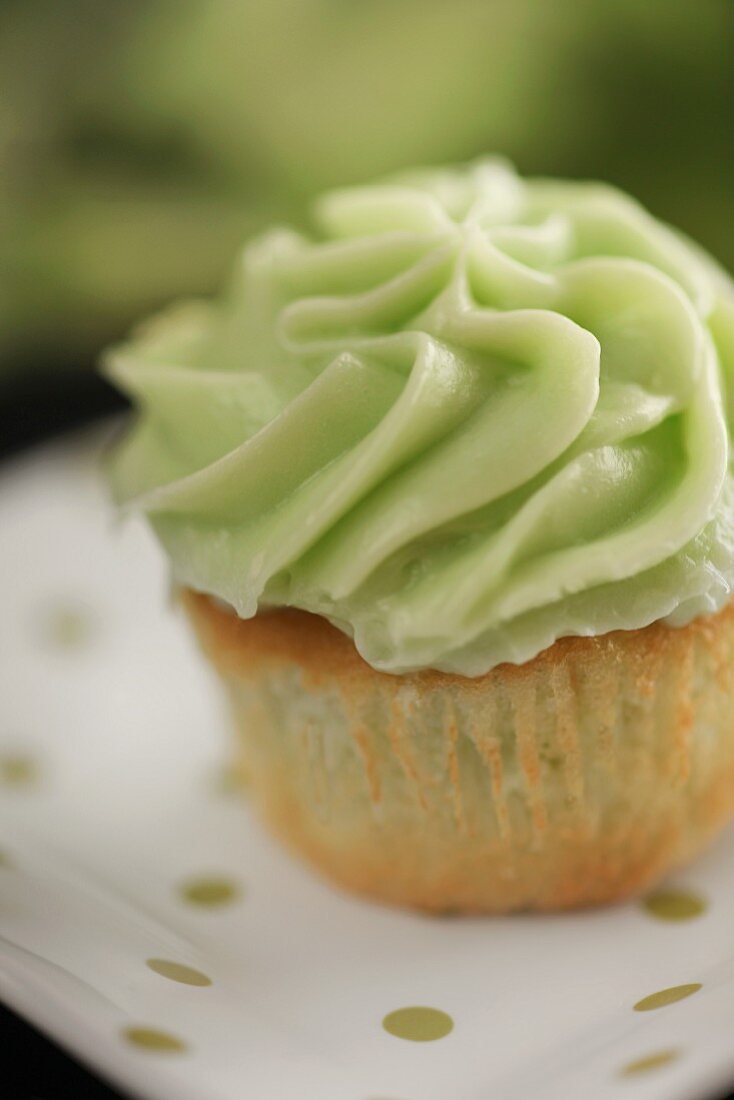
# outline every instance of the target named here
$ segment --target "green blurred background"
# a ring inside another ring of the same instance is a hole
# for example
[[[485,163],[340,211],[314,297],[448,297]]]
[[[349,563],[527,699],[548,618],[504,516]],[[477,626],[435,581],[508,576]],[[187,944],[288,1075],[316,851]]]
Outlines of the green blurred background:
[[[217,285],[242,238],[271,220],[305,221],[309,197],[326,186],[359,180],[413,163],[455,161],[491,151],[511,157],[522,172],[606,178],[635,193],[657,214],[691,233],[734,269],[734,2],[728,0],[146,0],[3,0],[0,11],[0,393],[34,379],[89,377],[100,347],[119,336],[135,318],[178,295],[206,293]]]

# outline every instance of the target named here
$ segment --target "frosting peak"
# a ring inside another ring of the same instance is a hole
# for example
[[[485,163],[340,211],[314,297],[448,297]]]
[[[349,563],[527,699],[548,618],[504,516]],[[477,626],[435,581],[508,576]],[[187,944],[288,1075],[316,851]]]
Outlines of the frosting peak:
[[[318,240],[280,229],[246,247],[222,302],[181,306],[150,324],[130,343],[109,353],[106,370],[141,407],[137,424],[115,456],[112,474],[117,496],[146,512],[171,558],[177,581],[226,600],[245,618],[267,605],[294,605],[326,616],[350,634],[369,663],[394,672],[430,666],[475,676],[503,661],[524,662],[561,635],[600,633],[665,618],[676,624],[723,606],[734,584],[734,530],[726,400],[734,371],[734,292],[714,262],[622,194],[602,185],[521,180],[504,163],[484,161],[461,170],[429,171],[326,195],[317,206]]]

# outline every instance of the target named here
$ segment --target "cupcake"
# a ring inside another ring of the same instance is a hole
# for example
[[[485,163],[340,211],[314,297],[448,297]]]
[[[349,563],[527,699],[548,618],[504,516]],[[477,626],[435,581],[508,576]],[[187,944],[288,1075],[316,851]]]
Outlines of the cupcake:
[[[728,415],[734,374],[734,286],[711,258],[625,195],[602,184],[520,179],[506,163],[490,160],[455,169],[418,171],[365,187],[334,191],[316,203],[313,237],[280,228],[246,246],[220,301],[179,306],[145,326],[106,359],[106,373],[138,404],[138,419],[113,457],[110,475],[117,500],[146,514],[170,560],[176,591],[231,700],[238,727],[237,755],[264,818],[283,840],[340,885],[374,898],[431,911],[496,912],[564,908],[612,901],[640,891],[703,848],[734,812],[734,507]]]

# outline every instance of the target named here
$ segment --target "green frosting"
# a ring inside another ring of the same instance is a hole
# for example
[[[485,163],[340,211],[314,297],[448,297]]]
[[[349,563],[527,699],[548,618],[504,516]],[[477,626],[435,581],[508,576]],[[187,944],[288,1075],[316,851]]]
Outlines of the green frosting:
[[[170,556],[176,581],[218,597],[246,618],[266,606],[294,606],[322,614],[351,636],[368,663],[392,672],[430,666],[475,677],[502,661],[525,662],[560,636],[636,628],[662,618],[676,626],[723,606],[734,584],[734,512],[727,405],[734,400],[734,289],[712,260],[622,194],[604,185],[520,179],[502,162],[485,161],[457,170],[416,172],[370,186],[328,193],[316,207],[317,239],[276,229],[244,249],[228,291],[217,304],[186,304],[158,318],[107,357],[107,373],[139,405],[138,421],[113,458],[112,478],[117,498],[146,513]]]

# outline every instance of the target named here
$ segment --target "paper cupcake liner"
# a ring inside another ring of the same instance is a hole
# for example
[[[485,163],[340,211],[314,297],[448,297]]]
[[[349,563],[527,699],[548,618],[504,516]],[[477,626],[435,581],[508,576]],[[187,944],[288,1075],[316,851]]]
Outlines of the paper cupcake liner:
[[[432,911],[503,912],[520,909],[557,909],[608,902],[637,893],[702,849],[734,813],[734,605],[677,630],[660,625],[598,637],[562,639],[524,666],[503,665],[476,679],[428,671],[398,676],[377,672],[361,659],[350,640],[320,617],[284,609],[243,621],[205,597],[186,591],[181,596],[203,646],[227,688],[237,720],[240,762],[249,775],[252,794],[268,823],[283,840],[343,887],[384,901]]]

